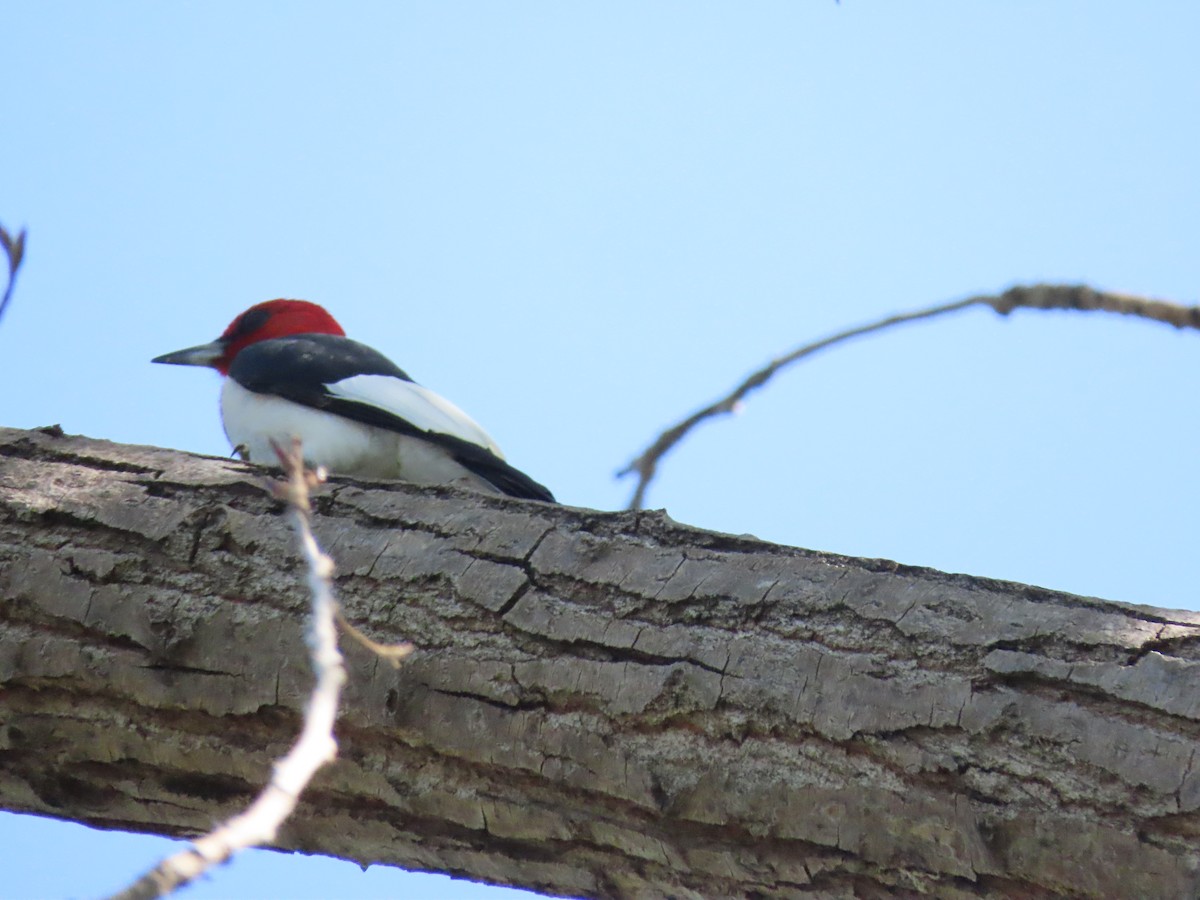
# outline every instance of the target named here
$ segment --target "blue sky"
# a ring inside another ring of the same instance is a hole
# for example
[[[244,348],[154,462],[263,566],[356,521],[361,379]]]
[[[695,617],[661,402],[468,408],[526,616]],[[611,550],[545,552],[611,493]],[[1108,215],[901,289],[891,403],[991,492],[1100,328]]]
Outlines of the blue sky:
[[[1200,253],[1198,4],[761,2],[757,3],[147,3],[17,3],[4,10],[0,223],[30,227],[28,262],[0,332],[1,424],[23,428],[60,422],[69,433],[225,454],[212,373],[148,365],[151,356],[212,339],[242,308],[277,295],[324,303],[348,329],[480,420],[515,462],[573,506],[620,509],[633,485],[612,475],[665,427],[794,345],[891,313],[1034,281],[1078,282],[1196,304]],[[1193,556],[1200,515],[1194,401],[1200,334],[1094,314],[969,312],[877,336],[811,359],[751,398],[740,415],[703,426],[667,459],[647,501],[683,522],[789,544],[1009,579],[1113,599],[1195,609]],[[89,896],[115,888],[161,855],[160,843],[1,816],[0,839],[13,849],[0,896]],[[451,896],[397,871],[259,853],[223,869],[190,897],[280,896]],[[74,853],[107,867],[96,875],[60,861]]]

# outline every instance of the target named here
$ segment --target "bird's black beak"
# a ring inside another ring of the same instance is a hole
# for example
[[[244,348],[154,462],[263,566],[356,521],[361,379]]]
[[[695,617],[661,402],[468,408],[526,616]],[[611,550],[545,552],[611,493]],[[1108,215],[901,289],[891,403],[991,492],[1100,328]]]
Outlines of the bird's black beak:
[[[224,341],[219,340],[166,354],[154,358],[151,362],[165,364],[203,366],[213,367],[224,355],[227,346]]]

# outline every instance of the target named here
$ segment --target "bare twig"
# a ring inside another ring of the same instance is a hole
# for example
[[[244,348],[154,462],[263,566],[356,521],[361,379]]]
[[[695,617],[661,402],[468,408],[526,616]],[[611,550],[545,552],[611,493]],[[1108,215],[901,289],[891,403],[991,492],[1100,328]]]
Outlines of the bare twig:
[[[26,232],[24,228],[14,237],[0,225],[0,243],[6,254],[8,265],[8,277],[5,290],[0,300],[0,318],[2,318],[5,310],[11,298],[15,286],[17,274],[23,260],[25,247]]]
[[[338,623],[346,634],[366,649],[390,664],[394,668],[399,669],[402,661],[413,652],[414,646],[409,641],[396,644],[384,644],[373,640],[350,622],[338,606],[335,612]]]
[[[274,841],[278,829],[295,808],[301,793],[318,769],[336,757],[337,746],[333,731],[342,687],[347,677],[338,647],[335,620],[337,605],[332,592],[333,561],[319,548],[311,532],[309,520],[309,492],[324,476],[305,469],[298,440],[287,452],[277,449],[288,480],[271,485],[276,496],[287,501],[307,564],[309,585],[312,595],[312,615],[307,640],[317,680],[306,710],[302,731],[291,751],[276,764],[271,781],[249,808],[194,842],[192,848],[170,857],[115,896],[115,900],[143,900],[163,896],[193,880],[216,864],[226,861],[239,850]]]
[[[630,509],[641,509],[649,485],[656,473],[659,461],[696,426],[706,419],[733,412],[747,395],[764,384],[785,367],[830,346],[900,324],[930,318],[976,306],[988,306],[1004,316],[1018,308],[1114,312],[1162,322],[1180,328],[1200,328],[1200,307],[1182,305],[1128,295],[1098,291],[1082,285],[1034,285],[1012,288],[1000,295],[981,295],[890,317],[838,333],[798,348],[774,360],[749,376],[724,397],[697,411],[665,431],[637,457],[617,473],[619,477],[636,473],[638,482],[629,504]]]

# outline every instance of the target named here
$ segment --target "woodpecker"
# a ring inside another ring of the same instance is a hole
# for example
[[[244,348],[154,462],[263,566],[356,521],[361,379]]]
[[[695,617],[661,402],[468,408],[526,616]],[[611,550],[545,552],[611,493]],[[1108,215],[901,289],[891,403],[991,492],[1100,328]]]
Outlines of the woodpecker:
[[[521,498],[555,502],[549,490],[506,462],[498,446],[479,425],[452,403],[417,383],[381,353],[347,337],[341,326],[322,306],[302,300],[277,299],[258,304],[239,314],[216,341],[155,357],[153,363],[212,367],[225,376],[220,401],[224,431],[235,449],[246,461],[265,463],[276,459],[271,443],[300,438],[307,463],[326,467],[331,473],[370,478],[396,478],[420,484],[460,484]]]

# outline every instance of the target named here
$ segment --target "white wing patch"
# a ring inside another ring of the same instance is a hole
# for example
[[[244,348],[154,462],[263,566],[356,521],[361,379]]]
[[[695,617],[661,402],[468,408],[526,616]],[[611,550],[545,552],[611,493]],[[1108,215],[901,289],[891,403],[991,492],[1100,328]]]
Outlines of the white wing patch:
[[[372,406],[402,418],[422,430],[448,434],[484,447],[500,458],[504,458],[499,448],[487,433],[465,413],[452,403],[427,388],[388,375],[356,375],[326,386],[328,392],[335,397]]]

